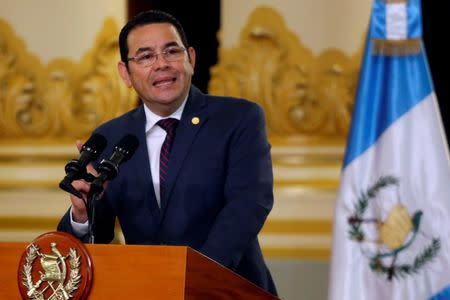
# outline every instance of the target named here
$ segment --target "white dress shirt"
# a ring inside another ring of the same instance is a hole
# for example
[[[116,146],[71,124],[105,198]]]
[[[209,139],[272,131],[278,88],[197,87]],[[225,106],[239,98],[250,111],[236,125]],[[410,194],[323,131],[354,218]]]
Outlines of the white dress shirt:
[[[167,134],[165,130],[155,124],[160,120],[167,118],[174,118],[180,120],[187,100],[187,96],[184,101],[176,111],[167,117],[162,117],[154,113],[144,104],[144,110],[146,118],[145,132],[146,134],[146,142],[148,151],[152,180],[158,205],[160,208],[159,164],[161,147]],[[70,212],[70,219],[73,230],[76,235],[80,237],[84,235],[88,232],[88,220],[84,223],[78,223],[73,220],[72,213],[72,206]]]

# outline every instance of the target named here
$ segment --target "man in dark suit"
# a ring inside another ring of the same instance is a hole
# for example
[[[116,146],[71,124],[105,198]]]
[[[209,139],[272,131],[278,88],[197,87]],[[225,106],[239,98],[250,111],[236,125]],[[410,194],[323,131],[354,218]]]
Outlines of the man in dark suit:
[[[127,86],[135,89],[144,104],[137,108],[100,126],[95,132],[105,136],[109,143],[105,153],[109,153],[120,138],[129,133],[136,135],[140,144],[132,159],[121,165],[119,175],[108,184],[102,197],[97,203],[95,217],[95,242],[108,243],[113,240],[115,220],[117,216],[127,244],[187,245],[197,250],[270,292],[276,294],[275,286],[263,258],[257,236],[273,206],[273,178],[269,144],[266,136],[263,112],[257,104],[241,99],[209,96],[200,92],[191,82],[196,58],[194,49],[189,46],[184,32],[179,22],[170,15],[159,11],[148,11],[138,15],[124,26],[119,37],[121,60],[118,64],[119,73]],[[58,225],[58,230],[71,233],[83,240],[87,241],[87,211],[82,199],[71,195],[72,206]],[[85,201],[91,185],[81,179],[72,184],[83,196]],[[160,119],[171,119],[176,127],[175,132],[168,134],[161,123]],[[172,146],[166,149],[166,139],[173,140]]]

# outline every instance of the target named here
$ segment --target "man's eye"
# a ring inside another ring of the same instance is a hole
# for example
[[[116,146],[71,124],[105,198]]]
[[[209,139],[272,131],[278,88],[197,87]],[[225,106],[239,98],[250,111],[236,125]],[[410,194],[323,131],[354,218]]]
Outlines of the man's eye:
[[[149,60],[153,59],[154,55],[155,54],[147,53],[149,54],[144,54],[141,56],[139,58],[140,61]]]
[[[166,53],[170,55],[176,54],[180,51],[177,49],[167,49]]]
[[[169,48],[165,51],[166,55],[173,56],[175,56],[181,54],[183,51],[183,49],[175,47],[176,48]]]

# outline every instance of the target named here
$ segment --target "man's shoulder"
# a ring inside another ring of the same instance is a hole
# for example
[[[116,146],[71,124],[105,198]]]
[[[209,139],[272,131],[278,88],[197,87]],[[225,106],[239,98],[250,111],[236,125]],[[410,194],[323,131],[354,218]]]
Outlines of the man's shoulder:
[[[109,120],[105,122],[98,126],[95,130],[97,132],[120,132],[124,130],[130,122],[134,122],[139,119],[144,117],[145,122],[145,115],[143,111],[142,104],[141,105],[119,116]]]
[[[190,95],[193,101],[197,103],[205,103],[210,111],[215,111],[219,110],[223,113],[228,112],[240,111],[241,112],[251,110],[258,110],[260,107],[260,105],[253,101],[240,97],[233,96],[215,95],[208,94],[201,91],[197,88],[195,86],[191,86]]]
[[[227,111],[232,112],[242,112],[258,110],[260,109],[260,105],[257,103],[243,98],[228,96],[224,96],[206,95],[206,101],[211,109],[218,109],[223,112]]]

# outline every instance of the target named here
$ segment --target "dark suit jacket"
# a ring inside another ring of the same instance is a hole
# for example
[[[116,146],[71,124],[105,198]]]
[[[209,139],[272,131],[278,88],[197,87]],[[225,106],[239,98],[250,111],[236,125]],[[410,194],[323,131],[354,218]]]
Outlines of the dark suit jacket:
[[[109,243],[113,239],[115,218],[118,218],[127,244],[146,244],[187,245],[197,250],[270,292],[276,294],[275,286],[263,258],[257,236],[273,205],[273,180],[270,147],[266,136],[263,112],[259,106],[246,100],[205,95],[192,85],[176,134],[171,151],[165,196],[161,201],[161,210],[158,206],[151,178],[145,131],[145,114],[142,106],[100,126],[94,131],[105,136],[109,144],[102,156],[107,157],[112,153],[114,145],[126,134],[131,133],[138,137],[140,145],[133,157],[121,165],[117,178],[110,182],[103,197],[97,204],[95,220],[95,238],[97,243]],[[67,212],[58,226],[58,230],[73,233]],[[201,121],[196,125],[191,122],[193,117],[198,117]]]

